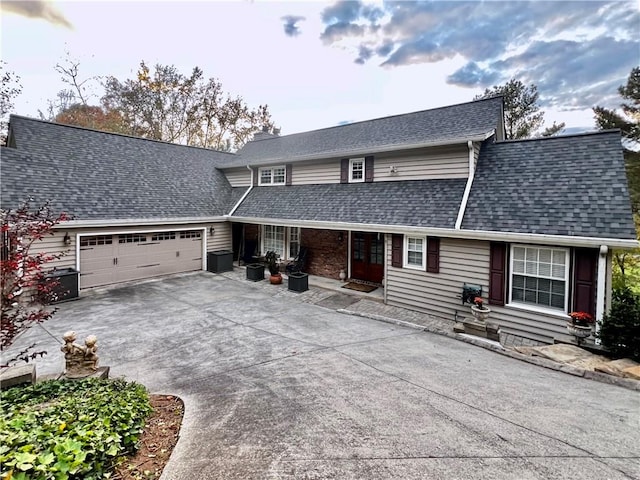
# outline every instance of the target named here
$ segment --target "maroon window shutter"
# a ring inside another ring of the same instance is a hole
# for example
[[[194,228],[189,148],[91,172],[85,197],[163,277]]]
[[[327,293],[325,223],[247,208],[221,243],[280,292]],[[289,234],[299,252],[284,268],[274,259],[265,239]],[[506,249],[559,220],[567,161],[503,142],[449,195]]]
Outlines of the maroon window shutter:
[[[350,159],[346,158],[341,160],[340,182],[341,183],[348,183],[349,177],[349,160]]]
[[[573,311],[585,311],[595,317],[596,285],[596,275],[598,256],[598,250],[592,249],[575,249],[574,257],[575,261],[574,268]]]
[[[255,168],[253,171],[253,184],[254,186],[258,186],[258,177],[259,169],[260,168],[256,167]]]
[[[403,252],[403,235],[399,234],[392,234],[392,267],[402,268],[403,264],[403,258],[402,260]]]
[[[374,157],[372,156],[366,156],[365,159],[365,183],[369,183],[373,182],[374,174]]]
[[[439,273],[439,262],[440,242],[440,238],[436,237],[427,237],[427,272],[434,273]]]
[[[285,185],[290,186],[288,185],[292,185],[292,164],[286,164],[285,169]]]
[[[490,247],[490,266],[489,289],[489,304],[503,306],[505,302],[506,268],[506,251],[507,245],[503,243],[491,242]]]

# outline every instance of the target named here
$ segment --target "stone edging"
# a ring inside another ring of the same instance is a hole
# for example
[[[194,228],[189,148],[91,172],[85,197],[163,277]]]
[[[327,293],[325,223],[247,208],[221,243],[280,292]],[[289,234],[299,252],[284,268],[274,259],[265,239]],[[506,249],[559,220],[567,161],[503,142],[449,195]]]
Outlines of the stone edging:
[[[457,333],[432,329],[418,324],[380,315],[357,312],[346,309],[339,309],[337,312],[371,319],[397,325],[446,336],[467,343],[487,349],[499,354],[542,367],[576,376],[633,390],[640,391],[640,381],[628,378],[618,377],[600,372],[592,371],[566,364],[560,363],[541,357],[528,356],[481,340],[463,336]]]

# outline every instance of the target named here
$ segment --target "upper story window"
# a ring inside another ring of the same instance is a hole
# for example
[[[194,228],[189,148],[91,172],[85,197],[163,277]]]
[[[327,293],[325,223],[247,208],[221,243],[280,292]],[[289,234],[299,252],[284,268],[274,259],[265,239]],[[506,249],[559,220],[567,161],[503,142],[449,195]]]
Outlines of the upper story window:
[[[354,158],[349,160],[349,183],[365,182],[365,158]]]
[[[522,303],[549,309],[554,309],[566,312],[567,306],[569,277],[569,249],[541,247],[520,245],[511,245],[511,282],[510,301],[514,303]]]
[[[286,172],[285,166],[278,166],[276,167],[264,167],[259,169],[259,185],[284,185]]]
[[[405,259],[404,266],[406,268],[411,268],[425,270],[426,266],[426,253],[427,239],[424,237],[417,237],[405,236],[404,247],[405,251],[403,257]]]

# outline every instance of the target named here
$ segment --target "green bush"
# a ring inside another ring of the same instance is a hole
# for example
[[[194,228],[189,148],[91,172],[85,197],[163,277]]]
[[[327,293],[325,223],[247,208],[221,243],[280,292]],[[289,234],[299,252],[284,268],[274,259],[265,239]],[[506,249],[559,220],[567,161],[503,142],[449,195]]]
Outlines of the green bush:
[[[0,392],[1,411],[0,416],[0,477],[14,480],[77,479],[102,479],[112,467],[119,456],[132,453],[137,449],[137,443],[151,409],[147,391],[142,385],[119,380],[103,380],[90,379],[81,381],[48,381],[25,387],[16,387]]]
[[[612,301],[610,312],[604,316],[601,322],[598,336],[601,340],[603,345],[616,357],[627,357],[640,362],[640,295],[634,293],[631,289],[624,287],[613,290]]]

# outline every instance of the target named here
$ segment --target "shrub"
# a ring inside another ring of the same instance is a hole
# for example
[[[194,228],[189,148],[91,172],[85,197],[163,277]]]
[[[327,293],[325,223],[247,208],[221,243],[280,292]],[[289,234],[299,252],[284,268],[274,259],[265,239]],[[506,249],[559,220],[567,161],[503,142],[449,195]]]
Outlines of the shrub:
[[[17,337],[33,325],[44,322],[52,317],[56,310],[46,308],[51,301],[56,299],[53,290],[57,284],[56,280],[46,278],[44,268],[49,262],[63,257],[64,252],[52,253],[38,252],[35,245],[46,237],[54,234],[54,227],[60,223],[72,219],[65,213],[55,214],[48,202],[36,208],[32,207],[31,201],[27,200],[18,208],[14,210],[0,209],[0,352],[8,349]],[[7,366],[21,359],[27,361],[47,352],[29,352],[36,345],[31,345],[6,362]]]
[[[135,452],[146,418],[151,411],[147,392],[142,385],[119,380],[102,380],[91,379],[80,381],[49,381],[26,387],[14,387],[0,393],[0,400],[3,406],[0,416],[0,478],[9,478],[13,480],[76,479],[85,479],[89,480],[101,478],[111,469],[119,456]]]
[[[600,328],[598,336],[601,340],[603,345],[616,357],[627,357],[640,362],[640,295],[636,294],[629,288],[623,287],[613,291],[611,308],[609,313],[599,322]]]

